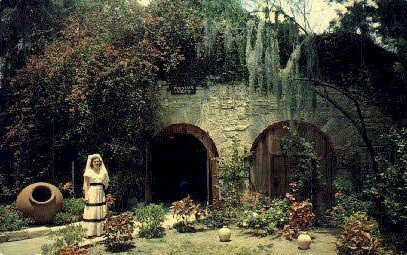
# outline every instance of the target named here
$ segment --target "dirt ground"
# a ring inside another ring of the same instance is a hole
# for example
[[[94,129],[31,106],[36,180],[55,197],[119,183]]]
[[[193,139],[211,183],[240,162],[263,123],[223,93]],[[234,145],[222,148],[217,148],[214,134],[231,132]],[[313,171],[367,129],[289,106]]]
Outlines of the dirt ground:
[[[265,254],[282,255],[298,255],[302,254],[313,255],[332,255],[337,254],[335,246],[336,238],[332,230],[326,229],[316,229],[308,232],[313,239],[310,249],[305,251],[297,249],[297,244],[295,240],[289,241],[279,234],[265,237],[256,237],[244,230],[236,228],[232,228],[232,237],[230,242],[219,242],[218,235],[216,230],[211,230],[194,233],[179,233],[172,229],[166,231],[166,237],[159,239],[144,239],[140,238],[136,239],[134,248],[126,252],[118,253],[108,253],[104,248],[103,244],[99,244],[89,249],[90,253],[95,255],[102,254],[129,254],[133,255],[140,254],[165,255],[175,254],[188,255],[192,254],[219,255],[239,254],[241,255],[252,254],[261,255]]]

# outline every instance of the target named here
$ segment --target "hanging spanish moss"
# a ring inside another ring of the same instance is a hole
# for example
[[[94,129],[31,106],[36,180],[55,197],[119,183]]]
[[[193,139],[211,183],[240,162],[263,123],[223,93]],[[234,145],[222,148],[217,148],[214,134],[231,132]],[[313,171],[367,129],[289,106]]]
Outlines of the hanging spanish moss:
[[[290,31],[297,28],[294,26],[287,26],[289,30],[288,32],[292,41],[288,42],[293,49],[289,58],[283,69],[280,67],[281,63],[281,56],[278,38],[278,25],[266,23],[264,19],[259,19],[257,26],[257,30],[255,30],[256,23],[252,20],[248,21],[247,28],[246,56],[247,68],[249,75],[249,87],[256,89],[261,89],[272,93],[276,96],[278,109],[281,110],[288,110],[291,118],[295,118],[297,114],[304,110],[315,109],[316,105],[316,99],[315,90],[312,88],[313,84],[309,82],[304,82],[301,78],[306,77],[310,80],[315,80],[317,77],[317,62],[315,45],[312,36],[307,36],[300,43],[298,33],[295,37],[295,31]],[[305,52],[305,56],[306,67],[303,73],[300,70],[300,58],[302,52]],[[256,34],[255,40],[252,39],[254,34]]]
[[[254,31],[255,24],[255,20],[249,20],[247,24],[247,32],[246,53],[246,62],[249,75],[249,87],[255,87],[255,79],[256,61],[254,51],[254,49],[252,45],[252,35]]]
[[[268,42],[269,47],[266,51],[266,59],[265,63],[268,76],[267,78],[268,82],[268,90],[274,93],[277,97],[278,101],[281,99],[282,93],[282,87],[280,75],[280,54],[277,36],[277,32],[273,29],[269,29],[269,44]]]
[[[318,61],[316,47],[315,42],[315,38],[312,36],[308,36],[305,40],[304,47],[306,59],[306,76],[309,81],[306,81],[304,85],[308,87],[308,89],[305,89],[304,98],[301,100],[304,102],[309,102],[309,105],[303,105],[308,109],[316,110],[316,95],[314,87],[315,87],[314,81],[318,79]]]
[[[298,44],[292,53],[288,61],[286,66],[280,73],[282,81],[282,89],[284,94],[284,98],[282,98],[284,108],[288,109],[290,114],[290,118],[294,118],[300,104],[299,104],[302,92],[303,92],[302,83],[298,79],[300,76],[299,65],[299,61],[301,54],[301,48],[302,44]]]
[[[198,56],[203,57],[205,57],[211,59],[215,58],[218,54],[219,52],[219,48],[217,44],[217,38],[221,32],[221,27],[218,22],[214,22],[213,20],[206,19],[208,20],[205,20],[203,41],[200,46],[199,44],[198,51]]]
[[[225,53],[224,62],[224,68],[223,66],[224,71],[228,73],[232,73],[239,61],[238,59],[236,47],[237,44],[235,35],[235,31],[232,26],[232,23],[229,21],[225,21],[225,27],[223,32],[224,42],[224,55]]]
[[[208,0],[202,1],[204,13],[204,34],[202,42],[197,47],[197,53],[198,57],[207,59],[214,71],[223,75],[226,75],[225,79],[236,78],[236,72],[243,79],[242,75],[246,73],[245,42],[246,42],[245,29],[241,27],[246,24],[248,13],[242,7],[239,0],[234,0],[214,1]]]

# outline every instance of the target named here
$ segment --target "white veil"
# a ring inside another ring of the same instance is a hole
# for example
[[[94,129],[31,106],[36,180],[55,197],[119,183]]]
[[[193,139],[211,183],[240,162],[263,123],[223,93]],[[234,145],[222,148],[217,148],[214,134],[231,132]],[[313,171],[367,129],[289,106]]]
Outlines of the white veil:
[[[104,174],[103,184],[105,185],[105,188],[107,188],[109,183],[109,176],[107,170],[100,154],[90,154],[92,155],[88,155],[87,161],[85,169],[84,176],[90,176],[93,171],[91,164],[92,158],[97,157],[98,157],[101,163],[100,170],[100,172]]]

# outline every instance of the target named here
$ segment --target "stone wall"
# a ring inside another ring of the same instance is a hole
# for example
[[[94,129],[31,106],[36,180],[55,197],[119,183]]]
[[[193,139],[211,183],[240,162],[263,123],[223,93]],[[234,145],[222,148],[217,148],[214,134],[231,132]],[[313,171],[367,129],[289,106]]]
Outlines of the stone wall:
[[[196,125],[208,133],[215,143],[219,153],[219,158],[227,158],[234,146],[234,140],[240,151],[249,150],[258,135],[270,125],[280,121],[289,119],[289,115],[285,112],[278,111],[277,106],[277,101],[275,96],[254,91],[241,83],[234,84],[215,84],[206,88],[198,87],[196,93],[191,95],[172,95],[165,86],[160,90],[161,102],[162,106],[161,115],[162,127],[178,123],[186,123]],[[316,112],[309,112],[301,113],[301,117],[297,118],[315,125],[330,137],[332,143],[336,150],[346,147],[350,137],[357,136],[355,131],[346,118],[338,111],[324,102],[319,102]]]

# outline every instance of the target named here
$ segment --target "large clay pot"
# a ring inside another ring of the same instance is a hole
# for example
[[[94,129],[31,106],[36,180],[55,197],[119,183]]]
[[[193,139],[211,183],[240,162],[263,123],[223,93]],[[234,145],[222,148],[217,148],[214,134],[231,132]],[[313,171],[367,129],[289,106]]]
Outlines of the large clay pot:
[[[17,198],[17,207],[24,215],[33,219],[34,223],[41,224],[51,222],[56,212],[60,210],[62,206],[62,202],[63,198],[62,194],[58,188],[48,183],[43,182],[39,182],[30,185],[24,188],[19,194]]]
[[[305,232],[301,232],[297,239],[298,247],[298,248],[302,250],[306,250],[309,249],[311,242],[311,237]]]
[[[230,241],[231,234],[231,230],[228,227],[224,226],[218,231],[219,238],[221,242],[226,242]]]

